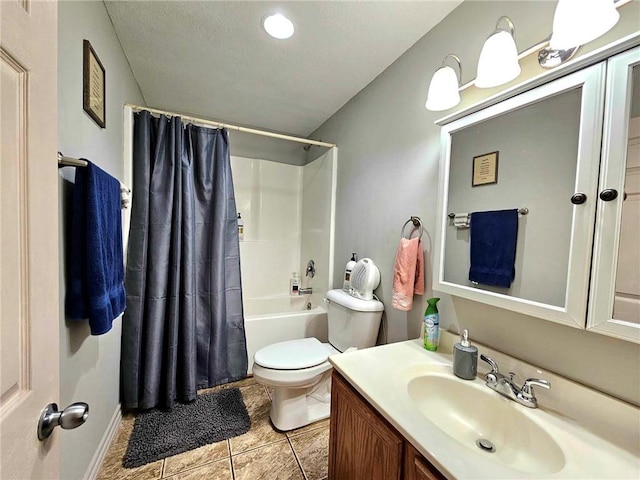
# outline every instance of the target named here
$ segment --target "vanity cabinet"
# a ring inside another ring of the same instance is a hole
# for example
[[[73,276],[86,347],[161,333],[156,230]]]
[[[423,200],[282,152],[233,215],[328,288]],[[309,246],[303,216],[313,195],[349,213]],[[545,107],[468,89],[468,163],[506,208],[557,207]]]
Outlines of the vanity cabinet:
[[[347,382],[335,369],[332,375],[328,480],[441,480],[445,478]]]
[[[404,470],[404,480],[443,480],[444,478],[437,469],[426,460],[409,442],[405,441]]]

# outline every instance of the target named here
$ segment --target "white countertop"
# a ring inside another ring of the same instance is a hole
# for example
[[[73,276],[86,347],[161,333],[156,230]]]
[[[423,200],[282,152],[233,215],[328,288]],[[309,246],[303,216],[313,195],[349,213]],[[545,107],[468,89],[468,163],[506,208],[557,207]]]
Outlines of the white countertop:
[[[539,375],[526,375],[551,380],[552,388],[549,392],[536,390],[540,408],[530,409],[505,398],[485,387],[480,372],[474,381],[498,397],[509,402],[544,429],[561,448],[565,458],[562,467],[550,474],[531,474],[510,467],[474,446],[468,447],[455,440],[431,422],[416,408],[407,391],[407,380],[426,373],[435,366],[446,373],[447,369],[456,381],[467,382],[456,378],[451,371],[452,358],[450,354],[426,351],[419,339],[334,355],[328,358],[338,372],[419,451],[448,478],[501,479],[526,478],[573,479],[640,479],[640,409],[548,372],[533,371]],[[487,353],[497,361],[502,371],[519,370],[512,365],[519,362],[487,349],[480,348],[480,352]],[[536,368],[520,362],[520,371]]]

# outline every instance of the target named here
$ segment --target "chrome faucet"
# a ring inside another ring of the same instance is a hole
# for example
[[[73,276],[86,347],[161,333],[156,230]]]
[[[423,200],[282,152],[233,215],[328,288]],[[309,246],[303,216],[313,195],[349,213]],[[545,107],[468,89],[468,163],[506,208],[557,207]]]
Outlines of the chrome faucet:
[[[500,394],[525,406],[531,408],[537,408],[538,406],[533,387],[536,386],[550,390],[551,384],[546,380],[530,378],[526,380],[520,389],[514,382],[513,378],[515,374],[511,372],[506,376],[499,372],[498,366],[494,360],[481,353],[480,358],[491,366],[491,370],[485,376],[486,385]]]
[[[316,273],[315,264],[313,260],[309,260],[308,264],[307,265],[305,275],[310,277],[312,278],[314,277]]]

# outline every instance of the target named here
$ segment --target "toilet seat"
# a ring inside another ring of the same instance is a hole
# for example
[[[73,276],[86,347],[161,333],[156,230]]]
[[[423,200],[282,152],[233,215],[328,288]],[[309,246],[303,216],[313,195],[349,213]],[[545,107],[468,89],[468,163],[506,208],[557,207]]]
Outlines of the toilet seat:
[[[324,344],[312,337],[276,343],[260,349],[254,356],[254,363],[264,368],[279,370],[296,370],[305,369],[319,365],[327,361],[328,356],[339,352],[328,344]]]
[[[259,382],[272,387],[306,388],[318,382],[321,376],[332,368],[327,356],[341,353],[328,343],[321,343],[315,338],[301,339],[277,343],[263,348],[254,355],[253,375]]]

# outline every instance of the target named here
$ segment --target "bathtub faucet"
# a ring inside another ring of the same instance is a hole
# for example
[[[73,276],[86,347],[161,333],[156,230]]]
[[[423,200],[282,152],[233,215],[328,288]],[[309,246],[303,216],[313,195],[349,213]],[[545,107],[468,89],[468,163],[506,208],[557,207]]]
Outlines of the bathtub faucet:
[[[315,263],[313,260],[309,260],[308,265],[307,263],[306,271],[305,275],[311,277],[312,279],[315,275],[316,271],[315,267]]]
[[[301,295],[305,295],[312,294],[312,288],[310,287],[306,288],[299,288],[298,290],[298,294]]]

